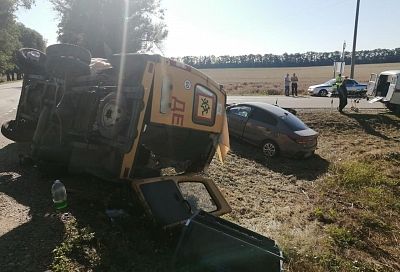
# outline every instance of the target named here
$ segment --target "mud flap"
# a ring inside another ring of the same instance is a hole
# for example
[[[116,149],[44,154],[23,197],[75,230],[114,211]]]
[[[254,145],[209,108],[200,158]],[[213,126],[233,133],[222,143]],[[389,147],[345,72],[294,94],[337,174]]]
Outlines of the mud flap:
[[[188,220],[183,228],[175,254],[173,262],[173,268],[177,271],[226,271],[235,272],[252,271],[256,272],[260,271],[281,272],[282,268],[283,257],[281,252],[273,240],[251,231],[221,218],[216,217],[203,211],[199,211]]]

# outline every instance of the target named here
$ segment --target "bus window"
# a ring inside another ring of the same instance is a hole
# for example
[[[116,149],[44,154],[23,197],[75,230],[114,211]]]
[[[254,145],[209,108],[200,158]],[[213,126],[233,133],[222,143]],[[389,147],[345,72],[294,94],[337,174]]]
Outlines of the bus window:
[[[215,94],[207,88],[201,85],[196,85],[194,95],[194,102],[193,113],[192,118],[194,123],[210,126],[213,126],[215,122],[215,116],[217,103],[217,99]]]

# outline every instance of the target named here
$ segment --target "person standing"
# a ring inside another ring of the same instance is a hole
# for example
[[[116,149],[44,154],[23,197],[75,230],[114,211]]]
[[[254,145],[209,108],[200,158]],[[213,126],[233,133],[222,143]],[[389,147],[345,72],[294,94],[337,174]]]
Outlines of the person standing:
[[[289,74],[287,74],[284,80],[285,91],[285,95],[288,96],[289,96],[290,80]]]
[[[291,85],[292,89],[292,94],[293,96],[297,96],[298,80],[298,78],[294,72],[293,75],[291,78],[292,86]]]
[[[338,111],[341,113],[343,112],[343,108],[347,105],[348,101],[347,102],[348,92],[346,86],[348,79],[348,78],[346,75],[343,81],[342,82],[340,77],[339,85],[337,82],[338,89],[339,103]]]

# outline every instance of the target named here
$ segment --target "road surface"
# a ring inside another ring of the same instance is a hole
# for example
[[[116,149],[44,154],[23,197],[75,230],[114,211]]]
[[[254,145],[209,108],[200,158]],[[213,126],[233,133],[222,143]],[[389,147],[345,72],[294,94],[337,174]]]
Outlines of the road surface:
[[[329,109],[331,108],[336,109],[339,104],[339,99],[336,97],[324,97],[302,96],[295,97],[279,95],[269,96],[227,96],[227,103],[234,103],[257,102],[266,102],[272,104],[277,104],[282,107],[295,108],[302,109],[300,108],[314,109]],[[370,104],[366,99],[362,99],[356,104],[358,109],[381,109],[385,108],[383,104],[378,102]],[[351,107],[353,99],[349,97],[348,104],[345,109]]]
[[[280,95],[274,96],[228,96],[227,101],[229,103],[258,102],[265,102],[273,104],[277,103],[281,107],[299,108],[316,109],[330,108],[337,109],[340,100],[336,97],[332,98],[326,97],[314,97],[308,96],[288,97]],[[16,113],[16,110],[19,99],[22,81],[4,84],[0,84],[0,122],[2,123],[6,120],[14,118]],[[358,108],[363,109],[380,109],[385,107],[380,103],[369,103],[363,98],[357,105]],[[347,107],[350,107],[352,99],[349,99],[349,103]]]
[[[22,84],[21,80],[17,82],[10,83],[4,84],[0,84],[0,119],[1,125],[4,121],[9,120],[15,118],[17,106],[19,101],[20,93],[20,91]]]

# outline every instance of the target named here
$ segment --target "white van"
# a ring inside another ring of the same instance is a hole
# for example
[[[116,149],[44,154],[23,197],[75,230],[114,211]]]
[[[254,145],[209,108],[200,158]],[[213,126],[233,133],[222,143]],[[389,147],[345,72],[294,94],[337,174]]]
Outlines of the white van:
[[[400,70],[391,70],[382,72],[377,77],[377,74],[371,74],[367,89],[367,96],[370,98],[374,98],[369,102],[371,103],[379,101],[385,104],[388,109],[396,113],[400,113]]]

